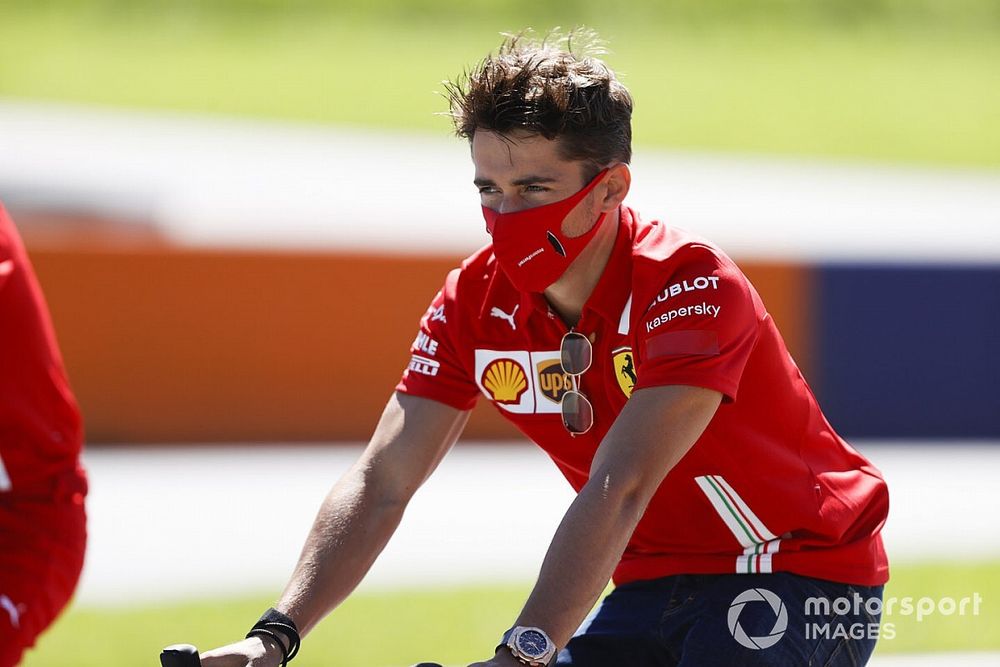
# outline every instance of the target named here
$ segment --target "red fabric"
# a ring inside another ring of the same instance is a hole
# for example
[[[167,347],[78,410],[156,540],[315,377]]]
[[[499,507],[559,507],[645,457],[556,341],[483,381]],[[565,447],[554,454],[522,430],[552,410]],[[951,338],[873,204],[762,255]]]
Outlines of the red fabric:
[[[832,430],[751,283],[722,251],[705,240],[657,222],[643,222],[633,210],[623,207],[614,250],[575,330],[594,336],[594,362],[579,384],[594,405],[595,425],[586,435],[571,437],[562,426],[558,400],[570,381],[558,367],[558,349],[566,328],[540,295],[517,292],[499,269],[488,245],[451,273],[422,321],[412,352],[417,360],[403,375],[397,390],[469,410],[483,394],[528,437],[546,451],[575,490],[586,484],[593,455],[633,390],[673,384],[707,387],[723,394],[724,402],[701,438],[665,478],[634,533],[614,576],[617,583],[684,573],[707,573],[787,571],[847,583],[875,586],[888,580],[888,564],[879,534],[888,510],[888,492],[879,472]],[[733,493],[748,511],[733,506],[740,518],[727,522],[724,503],[713,497]]]
[[[81,494],[64,501],[51,502],[17,501],[0,502],[0,667],[10,667],[17,664],[23,651],[33,646],[39,636],[59,615],[72,597],[82,569],[86,540],[85,515]]]
[[[606,168],[592,179],[590,183],[575,194],[563,200],[540,206],[504,213],[482,206],[488,232],[491,236],[494,253],[507,277],[520,290],[542,292],[559,278],[587,246],[601,225],[595,223],[588,232],[576,237],[567,237],[561,230],[563,221],[601,181],[607,173]],[[599,223],[606,215],[601,214]]]
[[[714,356],[719,354],[718,337],[714,331],[696,331],[684,331],[668,332],[657,335],[646,341],[647,359],[655,359],[670,356],[684,356],[689,355]]]
[[[0,597],[0,667],[15,664],[20,654],[58,614],[72,595],[82,566],[85,543],[84,499],[88,482],[78,459],[82,448],[82,426],[78,407],[70,390],[47,308],[31,265],[11,219],[0,204],[0,402]]]
[[[78,462],[82,444],[82,426],[79,410],[70,389],[46,304],[27,255],[11,219],[0,204],[0,264],[8,267],[0,279],[0,365],[3,371],[0,375],[0,456],[11,482],[10,495],[18,498],[52,496],[52,481],[74,471],[83,478]]]

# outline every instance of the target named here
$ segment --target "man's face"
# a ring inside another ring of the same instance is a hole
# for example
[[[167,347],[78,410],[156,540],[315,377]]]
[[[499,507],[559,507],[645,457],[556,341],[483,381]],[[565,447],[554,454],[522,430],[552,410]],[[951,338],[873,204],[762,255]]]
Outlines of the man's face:
[[[567,161],[559,155],[558,142],[538,135],[523,133],[502,136],[488,131],[476,131],[472,141],[472,156],[475,167],[474,182],[479,191],[482,205],[503,214],[536,207],[565,199],[581,190],[587,183],[586,164],[579,161]],[[563,231],[572,237],[585,232],[594,221],[596,215],[591,215],[593,192],[564,223]]]

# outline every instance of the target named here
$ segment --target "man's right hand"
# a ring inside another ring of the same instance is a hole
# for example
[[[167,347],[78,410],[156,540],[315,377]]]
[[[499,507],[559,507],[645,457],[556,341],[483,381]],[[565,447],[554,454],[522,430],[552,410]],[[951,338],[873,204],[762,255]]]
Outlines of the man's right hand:
[[[202,667],[278,667],[282,660],[282,653],[273,640],[254,636],[241,641],[206,652],[201,655],[201,661]]]

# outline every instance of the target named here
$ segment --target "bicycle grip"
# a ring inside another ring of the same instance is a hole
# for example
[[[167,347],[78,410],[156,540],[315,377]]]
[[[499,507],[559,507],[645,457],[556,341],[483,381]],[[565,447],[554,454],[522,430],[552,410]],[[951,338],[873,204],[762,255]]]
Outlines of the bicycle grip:
[[[164,648],[160,655],[160,659],[161,667],[201,667],[200,657],[197,649],[193,646],[185,644],[178,644]]]

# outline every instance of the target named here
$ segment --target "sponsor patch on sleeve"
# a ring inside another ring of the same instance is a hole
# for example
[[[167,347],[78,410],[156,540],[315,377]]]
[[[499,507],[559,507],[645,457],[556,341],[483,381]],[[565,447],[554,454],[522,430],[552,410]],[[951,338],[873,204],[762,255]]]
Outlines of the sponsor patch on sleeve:
[[[684,330],[682,331],[665,332],[652,337],[646,342],[646,355],[649,360],[659,357],[690,355],[713,356],[720,354],[717,332],[705,330]]]
[[[720,278],[712,274],[684,280],[668,285],[651,303],[643,322],[643,333],[648,334],[661,327],[676,320],[688,318],[718,318],[723,307],[717,303],[719,299]],[[684,297],[693,297],[695,301],[688,300]]]
[[[432,377],[437,375],[441,365],[439,361],[418,355],[412,355],[408,367],[408,371]]]
[[[416,350],[427,354],[431,356],[435,356],[438,348],[438,342],[423,332],[419,331],[416,338],[412,344],[411,347]]]

